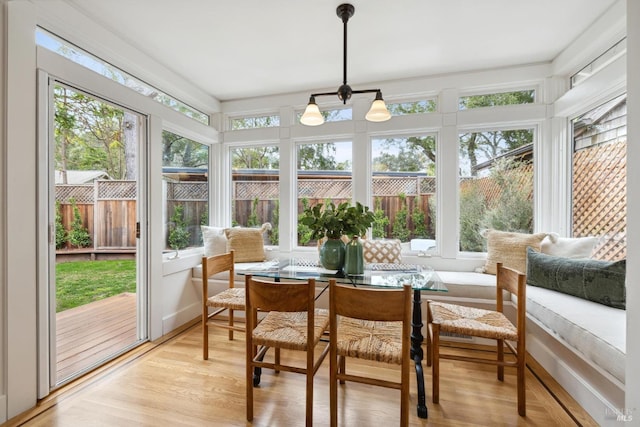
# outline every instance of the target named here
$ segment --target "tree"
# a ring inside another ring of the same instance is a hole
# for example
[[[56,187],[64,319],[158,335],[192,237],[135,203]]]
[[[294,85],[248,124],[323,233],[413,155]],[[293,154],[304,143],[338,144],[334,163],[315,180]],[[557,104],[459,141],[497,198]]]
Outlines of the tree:
[[[163,149],[162,160],[163,166],[200,168],[208,166],[209,156],[208,146],[189,139],[171,132],[163,131],[162,135],[163,145]]]
[[[279,169],[279,164],[278,147],[270,146],[264,146],[262,147],[240,148],[232,150],[232,165],[233,169]]]
[[[423,137],[395,138],[389,138],[384,141],[383,146],[387,151],[373,159],[373,171],[395,171],[424,172],[430,175],[435,175],[435,163],[436,157],[435,153],[436,143],[434,136],[427,136]],[[388,151],[397,151],[397,154],[391,154]]]
[[[414,204],[413,209],[411,215],[414,227],[413,232],[413,237],[420,238],[424,238],[428,237],[427,227],[426,220],[426,215],[424,211],[420,205],[420,196],[417,196],[414,200]]]
[[[299,146],[298,151],[297,166],[298,170],[348,170],[350,165],[349,162],[338,163],[335,158],[336,152],[336,146],[332,143],[320,143],[316,144],[307,144]]]

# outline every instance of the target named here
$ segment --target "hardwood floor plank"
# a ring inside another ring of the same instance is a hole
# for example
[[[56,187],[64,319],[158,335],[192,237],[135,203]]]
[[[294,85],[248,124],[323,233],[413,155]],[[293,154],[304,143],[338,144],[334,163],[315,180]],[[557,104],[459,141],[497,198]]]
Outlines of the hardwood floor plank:
[[[77,385],[66,394],[63,389],[48,403],[50,407],[24,414],[11,425],[38,426],[58,425],[68,427],[93,425],[126,426],[245,426],[244,339],[240,333],[234,341],[227,341],[227,331],[210,328],[210,360],[202,360],[200,326],[197,322],[192,327],[175,337],[125,362],[118,363],[96,375],[85,386]],[[424,367],[429,417],[426,421],[417,417],[415,375],[411,377],[411,426],[552,426],[592,425],[589,417],[556,383],[542,384],[548,377],[535,362],[530,365],[537,371],[527,370],[527,418],[517,415],[515,371],[506,368],[504,384],[496,380],[495,369],[484,369],[476,364],[445,360],[441,364],[441,385],[440,404],[434,405],[430,400],[431,368]],[[260,386],[255,391],[254,426],[298,426],[304,419],[304,376],[285,372],[277,374],[264,369]],[[393,390],[352,383],[339,387],[339,423],[344,426],[397,425],[399,417],[399,392]],[[314,424],[320,426],[329,425],[329,407],[328,360],[316,374],[314,389]],[[346,365],[348,371],[366,371],[384,378],[392,378],[400,373],[397,369],[365,361],[352,361]],[[302,353],[283,351],[281,358],[303,363]],[[452,352],[469,353],[470,348],[452,347]]]

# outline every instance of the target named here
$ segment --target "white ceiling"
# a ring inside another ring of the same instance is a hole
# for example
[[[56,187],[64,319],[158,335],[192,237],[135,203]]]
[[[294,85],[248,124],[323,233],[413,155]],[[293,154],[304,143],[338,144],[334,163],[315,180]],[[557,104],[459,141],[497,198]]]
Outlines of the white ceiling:
[[[249,97],[339,87],[342,79],[342,23],[335,11],[341,0],[65,0],[75,8],[206,92],[222,101]],[[354,89],[365,88],[366,83],[456,72],[551,61],[616,1],[614,0],[352,0],[356,12],[348,24],[348,82]]]

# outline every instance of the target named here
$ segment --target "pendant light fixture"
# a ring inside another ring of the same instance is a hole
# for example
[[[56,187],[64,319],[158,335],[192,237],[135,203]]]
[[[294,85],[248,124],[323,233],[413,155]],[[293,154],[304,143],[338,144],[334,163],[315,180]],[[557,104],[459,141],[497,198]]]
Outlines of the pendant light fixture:
[[[354,6],[350,4],[342,4],[335,9],[337,14],[343,23],[343,83],[336,92],[317,93],[311,94],[309,102],[300,120],[302,124],[310,126],[316,126],[324,123],[324,118],[317,105],[315,98],[321,96],[337,95],[340,100],[345,104],[353,94],[366,93],[376,93],[375,99],[365,117],[367,121],[378,122],[386,121],[390,119],[391,115],[386,106],[380,89],[353,90],[347,83],[347,23],[354,13]]]

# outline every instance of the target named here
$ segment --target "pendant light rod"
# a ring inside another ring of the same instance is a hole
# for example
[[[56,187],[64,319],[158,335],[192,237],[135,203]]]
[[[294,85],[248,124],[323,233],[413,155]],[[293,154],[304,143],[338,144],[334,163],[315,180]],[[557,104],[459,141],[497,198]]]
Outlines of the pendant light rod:
[[[309,102],[305,111],[300,120],[302,124],[313,126],[319,125],[324,123],[324,117],[316,104],[315,97],[320,96],[324,96],[337,95],[344,105],[351,98],[352,94],[373,93],[377,93],[371,108],[365,117],[369,121],[377,122],[389,120],[391,116],[384,102],[380,89],[353,90],[347,83],[347,24],[349,20],[353,15],[355,10],[353,5],[345,3],[338,6],[336,10],[336,15],[343,21],[343,79],[342,84],[337,91],[333,92],[314,93],[310,95]]]

